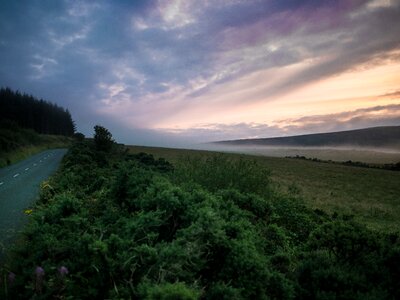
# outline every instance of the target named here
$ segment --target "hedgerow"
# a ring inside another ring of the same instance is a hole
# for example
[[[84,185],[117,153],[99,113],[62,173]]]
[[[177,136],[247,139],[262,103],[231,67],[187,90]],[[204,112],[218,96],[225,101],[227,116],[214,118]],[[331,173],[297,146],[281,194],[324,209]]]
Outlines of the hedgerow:
[[[11,299],[257,299],[393,299],[400,297],[397,285],[400,274],[400,244],[398,234],[377,234],[349,219],[307,209],[298,198],[278,194],[271,189],[267,173],[260,171],[255,162],[227,160],[222,154],[204,160],[188,161],[174,167],[166,161],[147,154],[132,155],[116,152],[105,155],[88,142],[81,142],[73,146],[65,157],[58,173],[42,185],[41,196],[30,217],[30,222],[2,270],[0,298]]]

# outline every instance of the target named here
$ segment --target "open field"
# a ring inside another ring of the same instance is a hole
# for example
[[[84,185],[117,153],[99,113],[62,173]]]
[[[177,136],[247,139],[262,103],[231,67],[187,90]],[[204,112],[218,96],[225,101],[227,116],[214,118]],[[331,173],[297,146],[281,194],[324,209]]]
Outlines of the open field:
[[[321,160],[344,161],[357,161],[366,163],[381,164],[387,164],[400,162],[400,149],[369,148],[343,147],[290,147],[268,146],[241,146],[219,145],[211,145],[211,149],[216,150],[217,151],[238,153],[264,156],[277,157],[295,156],[297,155],[309,158],[317,158]],[[206,145],[206,150],[210,149]]]
[[[309,207],[318,208],[330,213],[337,212],[349,214],[354,214],[357,219],[374,229],[390,231],[395,230],[400,230],[400,172],[356,167],[276,157],[257,156],[245,155],[250,159],[255,159],[272,172],[272,179],[276,188],[282,192],[291,193],[298,193],[304,200]],[[163,157],[175,164],[179,163],[180,159],[184,156],[199,157],[212,154],[212,152],[192,150],[130,146],[131,153],[146,152],[158,157]],[[230,153],[230,157],[238,157],[241,155]]]

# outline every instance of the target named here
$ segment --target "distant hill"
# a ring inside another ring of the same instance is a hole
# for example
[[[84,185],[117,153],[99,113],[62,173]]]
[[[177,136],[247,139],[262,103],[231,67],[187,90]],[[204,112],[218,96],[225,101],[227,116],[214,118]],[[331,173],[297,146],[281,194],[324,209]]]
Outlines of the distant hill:
[[[387,126],[383,127],[377,127],[355,130],[325,133],[303,135],[284,137],[249,139],[245,139],[222,141],[213,142],[212,144],[239,146],[276,146],[299,147],[336,147],[340,146],[345,147],[349,146],[354,147],[394,148],[400,148],[400,126]]]

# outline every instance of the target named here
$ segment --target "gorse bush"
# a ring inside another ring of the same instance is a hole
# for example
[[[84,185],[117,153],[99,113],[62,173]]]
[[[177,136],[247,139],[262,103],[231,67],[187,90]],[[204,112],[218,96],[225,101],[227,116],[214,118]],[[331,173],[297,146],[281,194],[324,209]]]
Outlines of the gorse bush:
[[[20,241],[16,246],[2,270],[0,298],[12,299],[269,299],[395,299],[400,297],[397,286],[400,264],[400,244],[398,235],[377,234],[352,221],[309,210],[297,199],[270,192],[268,175],[252,161],[247,161],[243,158],[236,162],[221,155],[195,160],[186,160],[174,167],[164,160],[145,154],[134,155],[114,153],[99,158],[95,145],[87,142],[78,142],[67,154],[58,173],[42,185],[41,195]]]

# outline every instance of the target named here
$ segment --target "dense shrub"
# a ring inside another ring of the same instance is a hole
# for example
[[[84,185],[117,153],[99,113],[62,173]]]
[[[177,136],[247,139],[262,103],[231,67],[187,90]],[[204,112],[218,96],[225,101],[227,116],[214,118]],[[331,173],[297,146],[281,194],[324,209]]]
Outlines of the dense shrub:
[[[156,171],[164,173],[165,172],[169,172],[173,170],[174,169],[172,164],[167,161],[163,158],[155,159],[153,155],[141,152],[140,153],[134,154],[127,154],[125,160],[138,162],[142,168],[149,168]]]
[[[109,130],[102,126],[98,125],[97,124],[94,128],[95,133],[94,134],[94,142],[97,150],[101,151],[110,152],[114,144],[115,143]]]
[[[0,297],[14,299],[47,299],[51,298],[68,299],[292,299],[393,299],[399,297],[397,285],[400,273],[400,245],[398,235],[377,234],[354,222],[338,216],[332,217],[320,212],[308,210],[299,199],[272,193],[268,185],[268,174],[260,171],[255,162],[235,161],[219,156],[185,162],[174,169],[169,163],[146,154],[133,155],[111,153],[100,160],[96,148],[88,142],[80,141],[64,157],[61,168],[54,177],[42,185],[41,197],[31,216],[20,243],[17,244],[8,262],[2,269]]]
[[[139,294],[142,299],[151,300],[194,300],[199,298],[200,292],[196,290],[188,288],[185,284],[179,282],[177,283],[168,283],[153,285],[142,284],[139,288],[140,293]]]

